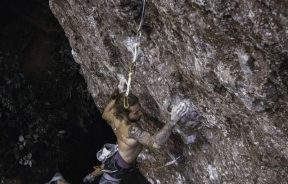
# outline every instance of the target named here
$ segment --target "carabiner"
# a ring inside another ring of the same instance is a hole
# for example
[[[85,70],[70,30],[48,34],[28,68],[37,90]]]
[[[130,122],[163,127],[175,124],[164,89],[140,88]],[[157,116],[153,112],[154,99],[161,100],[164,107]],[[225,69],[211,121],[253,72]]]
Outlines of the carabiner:
[[[127,109],[129,108],[128,96],[124,95],[124,108]]]

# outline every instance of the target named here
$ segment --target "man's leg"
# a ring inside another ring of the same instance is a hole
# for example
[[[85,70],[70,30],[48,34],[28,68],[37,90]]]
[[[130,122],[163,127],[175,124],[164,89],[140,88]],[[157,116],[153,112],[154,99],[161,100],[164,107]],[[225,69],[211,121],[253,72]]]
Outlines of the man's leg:
[[[120,184],[121,180],[122,179],[117,179],[113,177],[107,173],[104,173],[101,178],[99,184]]]
[[[132,170],[134,166],[134,164],[130,164],[126,163],[120,155],[118,151],[114,156],[105,161],[104,166],[104,171],[105,169],[111,171],[112,171],[112,173],[105,173],[105,170],[100,182],[100,184],[118,184],[120,183],[123,176],[124,175],[128,172]],[[114,170],[116,172],[113,172]]]

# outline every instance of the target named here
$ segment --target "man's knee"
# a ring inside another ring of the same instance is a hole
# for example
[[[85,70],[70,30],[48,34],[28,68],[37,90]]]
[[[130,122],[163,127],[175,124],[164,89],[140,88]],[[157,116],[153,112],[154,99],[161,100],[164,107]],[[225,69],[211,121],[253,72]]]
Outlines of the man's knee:
[[[121,180],[122,179],[117,179],[113,177],[107,173],[104,173],[101,178],[99,184],[120,184]]]

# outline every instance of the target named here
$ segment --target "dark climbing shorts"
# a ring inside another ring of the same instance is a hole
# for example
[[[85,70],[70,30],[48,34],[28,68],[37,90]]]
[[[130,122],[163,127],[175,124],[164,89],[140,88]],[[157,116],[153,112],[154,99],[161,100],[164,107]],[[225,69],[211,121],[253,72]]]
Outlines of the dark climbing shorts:
[[[122,177],[127,173],[133,170],[135,165],[126,163],[119,153],[120,152],[116,152],[113,156],[107,159],[104,163],[104,169],[108,171],[109,172],[104,172],[101,179],[100,180],[99,184],[120,184]]]

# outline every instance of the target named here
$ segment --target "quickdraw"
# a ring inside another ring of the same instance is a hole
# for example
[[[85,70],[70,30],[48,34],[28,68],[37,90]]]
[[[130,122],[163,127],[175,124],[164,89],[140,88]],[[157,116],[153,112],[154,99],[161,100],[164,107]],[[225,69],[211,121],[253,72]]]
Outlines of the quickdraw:
[[[134,44],[133,53],[133,58],[132,62],[129,67],[128,79],[127,84],[127,88],[124,97],[124,108],[127,109],[129,108],[129,104],[128,97],[130,92],[132,77],[135,72],[136,68],[136,62],[138,58],[140,47],[142,33],[141,31],[143,26],[145,14],[146,2],[146,0],[142,0],[142,7],[141,18],[138,29],[137,30],[137,34],[136,43]]]

